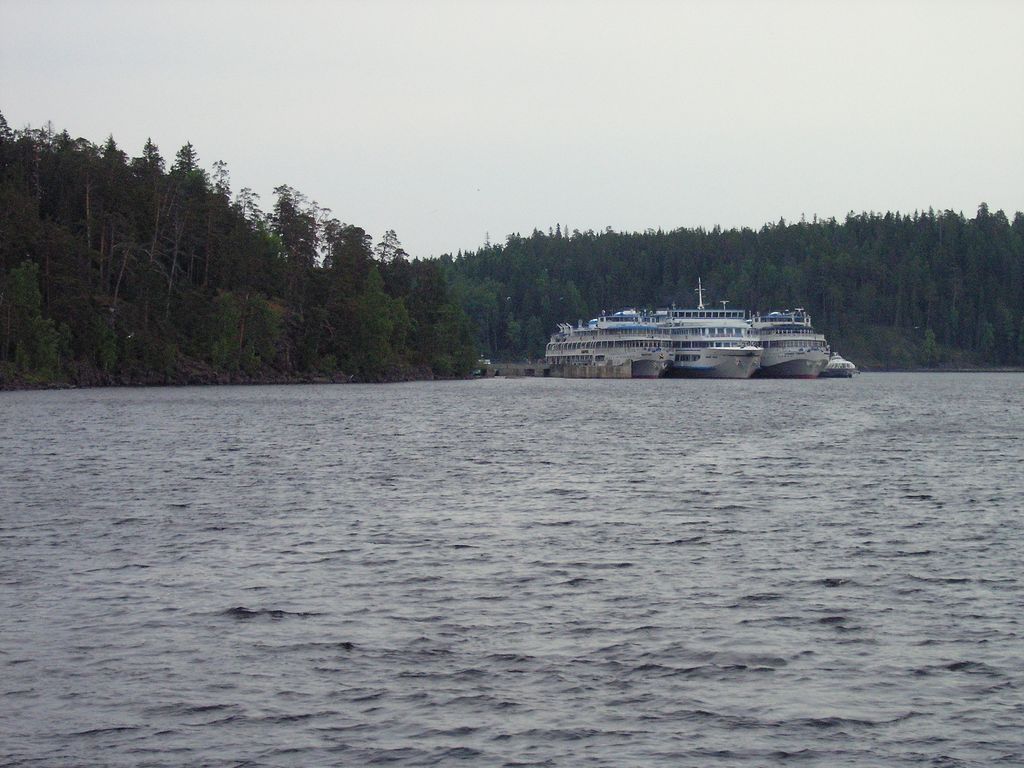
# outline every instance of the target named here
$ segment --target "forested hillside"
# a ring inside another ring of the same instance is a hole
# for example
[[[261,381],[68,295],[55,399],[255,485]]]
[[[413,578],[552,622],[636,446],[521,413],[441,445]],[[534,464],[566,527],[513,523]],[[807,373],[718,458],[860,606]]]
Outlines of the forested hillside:
[[[249,188],[233,192],[223,162],[204,170],[194,147],[187,143],[167,162],[151,141],[132,157],[111,138],[101,145],[48,128],[12,130],[0,114],[0,385],[281,381],[320,379],[372,381],[467,374],[479,353],[499,359],[540,357],[554,325],[629,306],[693,305],[699,276],[708,301],[751,310],[805,307],[837,350],[868,367],[1024,366],[1024,214],[1007,215],[981,204],[972,219],[951,211],[849,215],[845,220],[783,221],[754,230],[688,229],[639,233],[538,231],[441,260],[410,259],[392,231],[378,242],[287,185],[279,186],[266,214]]]
[[[685,229],[629,234],[612,232],[535,232],[529,237],[511,236],[504,242],[444,260],[449,278],[465,309],[478,325],[480,347],[495,358],[541,357],[547,337],[558,322],[585,320],[602,311],[631,306],[695,306],[697,278],[702,278],[707,304],[728,300],[730,308],[764,310],[803,307],[810,312],[817,327],[826,333],[834,349],[868,367],[1021,366],[1024,362],[1024,215],[1017,212],[1011,223],[1002,211],[993,213],[982,203],[973,219],[951,211],[912,214],[851,214],[842,222],[831,219],[767,225],[758,230]]]
[[[64,382],[84,384],[351,379],[366,381],[465,375],[478,357],[469,320],[450,296],[438,261],[409,259],[392,230],[376,246],[360,227],[343,222],[287,185],[276,188],[271,210],[264,214],[251,190],[232,191],[226,166],[218,162],[205,171],[192,144],[185,144],[168,164],[151,141],[132,157],[111,138],[101,145],[47,128],[15,131],[0,117],[0,386]]]

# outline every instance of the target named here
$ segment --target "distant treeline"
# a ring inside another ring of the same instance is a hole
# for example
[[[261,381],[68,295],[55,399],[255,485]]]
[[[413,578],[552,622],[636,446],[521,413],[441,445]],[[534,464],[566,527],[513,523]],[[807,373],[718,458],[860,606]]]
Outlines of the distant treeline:
[[[392,230],[375,246],[362,228],[342,222],[289,186],[277,187],[271,212],[264,213],[250,188],[232,194],[227,168],[218,161],[209,172],[200,167],[195,147],[185,143],[168,167],[151,140],[132,158],[110,138],[101,145],[48,128],[13,131],[0,114],[0,386],[65,382],[85,384],[352,379],[364,381],[457,376],[470,372],[478,354],[470,322],[449,293],[439,261],[410,259]]]
[[[1002,211],[992,213],[983,202],[972,219],[951,211],[902,214],[850,213],[842,223],[833,219],[770,224],[758,230],[685,229],[628,234],[613,232],[564,232],[560,226],[546,234],[536,231],[444,261],[449,280],[479,331],[479,343],[489,356],[501,359],[542,356],[546,340],[558,322],[574,322],[625,307],[695,306],[698,277],[705,288],[705,303],[759,311],[803,307],[810,312],[817,328],[827,334],[833,349],[868,367],[1024,366],[1024,215],[1018,212],[1011,223]]]
[[[628,306],[694,305],[698,277],[707,290],[705,302],[755,310],[805,307],[837,350],[868,367],[1024,366],[1024,214],[1008,217],[982,203],[973,219],[954,212],[851,214],[842,222],[831,219],[766,225],[759,230],[684,229],[638,233],[541,231],[438,260],[410,259],[392,230],[378,242],[287,185],[277,187],[271,211],[264,213],[250,188],[232,193],[226,166],[218,161],[205,171],[191,143],[179,149],[169,167],[151,140],[132,158],[110,138],[101,145],[48,128],[12,130],[0,114],[0,385],[278,381],[321,379],[372,381],[466,375],[480,353],[497,359],[540,358],[553,327]]]

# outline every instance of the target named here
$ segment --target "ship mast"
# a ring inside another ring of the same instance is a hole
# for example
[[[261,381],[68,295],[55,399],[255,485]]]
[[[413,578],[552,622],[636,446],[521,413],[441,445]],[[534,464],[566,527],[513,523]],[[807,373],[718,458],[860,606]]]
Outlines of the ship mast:
[[[698,294],[698,309],[705,309],[703,302],[703,291],[701,283],[701,279],[702,278],[698,277],[698,288],[695,290]]]

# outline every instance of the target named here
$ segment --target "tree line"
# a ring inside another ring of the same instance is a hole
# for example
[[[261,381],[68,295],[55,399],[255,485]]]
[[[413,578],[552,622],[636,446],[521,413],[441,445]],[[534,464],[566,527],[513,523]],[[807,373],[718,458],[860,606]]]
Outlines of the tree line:
[[[233,192],[225,163],[201,167],[196,148],[186,142],[168,165],[151,140],[132,158],[110,137],[100,145],[47,127],[12,130],[0,114],[0,385],[64,382],[84,384],[331,379],[370,381],[466,375],[480,354],[498,359],[539,358],[556,323],[590,319],[604,309],[694,304],[697,279],[702,279],[708,301],[753,310],[804,307],[837,350],[868,367],[1024,366],[1024,215],[990,211],[983,202],[971,219],[957,212],[868,213],[739,229],[682,229],[636,233],[548,230],[434,260],[411,259],[392,230],[375,243],[368,234],[286,184],[277,187],[267,213],[251,188]]]
[[[729,300],[729,307],[758,311],[802,307],[811,313],[816,327],[827,335],[833,349],[868,367],[1024,366],[1024,213],[1008,216],[981,203],[972,219],[949,210],[938,212],[848,214],[844,221],[829,219],[770,224],[755,229],[682,229],[636,233],[563,231],[559,224],[553,231],[509,236],[505,242],[443,259],[445,271],[466,312],[476,323],[479,347],[498,360],[542,356],[546,340],[558,322],[585,321],[603,311],[626,307],[695,306],[698,277],[704,285],[706,303]]]
[[[259,197],[248,187],[233,194],[227,165],[219,161],[206,171],[190,142],[179,149],[168,167],[156,144],[148,140],[137,156],[130,156],[110,137],[100,145],[51,128],[12,130],[0,114],[0,385],[58,382],[85,384],[340,379],[366,381],[461,376],[471,371],[478,354],[470,322],[450,292],[439,261],[411,259],[392,230],[377,243],[359,226],[345,223],[289,185],[278,186],[270,212],[261,210]]]

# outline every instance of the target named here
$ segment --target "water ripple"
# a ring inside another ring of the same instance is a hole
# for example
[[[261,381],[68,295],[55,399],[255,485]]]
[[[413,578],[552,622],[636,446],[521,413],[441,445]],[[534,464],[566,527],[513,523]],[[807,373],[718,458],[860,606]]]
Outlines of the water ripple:
[[[0,765],[84,765],[707,766],[815,765],[960,766],[1024,764],[1021,630],[1024,485],[1014,481],[1024,463],[1024,390],[1017,375],[864,375],[854,382],[750,381],[739,391],[720,382],[500,380],[386,386],[240,387],[0,393],[0,612]]]

